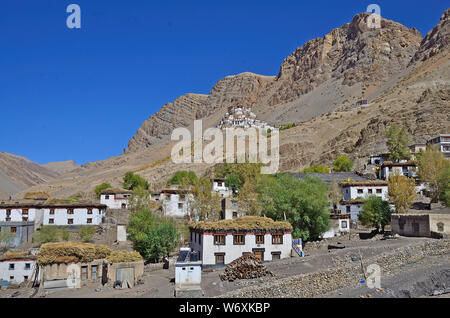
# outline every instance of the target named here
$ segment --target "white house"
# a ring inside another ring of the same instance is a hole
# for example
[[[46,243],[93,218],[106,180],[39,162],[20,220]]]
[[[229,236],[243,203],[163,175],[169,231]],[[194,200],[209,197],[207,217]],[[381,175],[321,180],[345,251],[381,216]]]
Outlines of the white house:
[[[172,186],[172,187],[162,190],[159,196],[159,201],[161,204],[164,215],[168,216],[179,217],[183,217],[189,215],[190,211],[190,206],[195,198],[191,192],[190,194],[190,189],[182,189],[177,186]]]
[[[213,179],[212,191],[215,192],[216,192],[223,198],[227,198],[231,196],[232,194],[232,189],[226,186],[225,181],[225,179],[220,178],[217,178]]]
[[[249,216],[245,216],[232,220],[224,220],[217,222],[198,222],[191,224],[190,229],[191,236],[190,245],[192,251],[197,252],[204,266],[221,265],[225,265],[242,256],[248,253],[252,253],[257,257],[263,261],[269,261],[291,257],[292,243],[292,226],[286,222],[276,222],[269,218]]]
[[[333,214],[329,216],[331,220],[331,225],[330,229],[326,232],[322,234],[322,238],[329,238],[341,236],[349,233],[350,231],[350,218],[348,214]]]
[[[129,190],[121,189],[108,189],[101,191],[100,202],[100,203],[106,205],[108,208],[113,209],[127,209],[128,207],[129,200],[131,197],[133,192]]]
[[[243,216],[243,213],[239,208],[238,202],[232,198],[229,197],[227,198],[222,199],[222,209],[221,218],[226,220],[235,219],[239,217]]]
[[[416,178],[417,176],[417,169],[416,164],[412,161],[406,161],[395,163],[390,161],[386,161],[381,165],[380,170],[380,179],[384,180],[388,180],[390,176],[390,175],[395,174],[406,176],[410,178]]]
[[[446,158],[450,158],[450,134],[441,134],[432,138],[427,141],[427,145],[438,145],[438,146],[440,150],[446,157]]]
[[[59,226],[84,225],[98,225],[102,223],[106,213],[106,205],[98,204],[90,202],[83,202],[69,203],[64,200],[53,199],[42,203],[28,203],[24,202],[4,203],[0,203],[0,222],[12,223],[17,222],[34,222],[38,225],[55,225]]]
[[[355,222],[357,221],[363,205],[366,198],[373,195],[380,197],[382,200],[387,201],[388,199],[388,181],[377,180],[375,181],[345,181],[339,183],[343,194],[343,198],[338,207],[342,214],[350,215],[350,219]]]
[[[24,256],[7,256],[0,258],[0,280],[4,280],[9,282],[11,284],[19,284],[25,281],[31,280],[36,264],[36,256],[32,255]]]

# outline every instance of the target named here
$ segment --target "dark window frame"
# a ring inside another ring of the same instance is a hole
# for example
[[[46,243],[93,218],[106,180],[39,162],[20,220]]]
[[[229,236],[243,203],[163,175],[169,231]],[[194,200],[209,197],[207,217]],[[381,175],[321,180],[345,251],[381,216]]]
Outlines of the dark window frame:
[[[224,234],[214,234],[214,245],[226,245],[226,235]],[[218,240],[219,236],[220,237],[224,238],[222,240]],[[218,244],[218,241],[222,241],[220,242]]]

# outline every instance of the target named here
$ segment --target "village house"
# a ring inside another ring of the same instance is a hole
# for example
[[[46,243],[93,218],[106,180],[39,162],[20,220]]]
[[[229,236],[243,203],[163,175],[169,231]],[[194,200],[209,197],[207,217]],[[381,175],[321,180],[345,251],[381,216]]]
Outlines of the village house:
[[[423,211],[410,211],[406,214],[391,214],[391,228],[393,233],[404,236],[421,237],[446,238],[450,237],[450,208],[440,210],[427,212]]]
[[[213,179],[212,191],[217,193],[223,198],[227,198],[232,196],[232,189],[226,186],[225,181],[225,179],[221,178],[217,178]]]
[[[379,178],[383,180],[388,180],[391,174],[395,174],[412,178],[417,178],[417,167],[415,161],[403,161],[396,163],[389,161],[384,161],[380,168],[380,173]]]
[[[439,148],[446,158],[450,158],[450,134],[441,134],[432,138],[431,138],[427,141],[427,145],[438,145]]]
[[[239,206],[237,200],[232,198],[226,198],[222,199],[222,206],[221,219],[229,220],[231,219],[235,219],[239,217],[243,216],[243,212],[239,209]]]
[[[330,215],[331,223],[330,229],[326,232],[322,234],[322,238],[327,238],[338,237],[349,233],[350,231],[350,218],[348,214],[339,214],[335,213],[337,214],[332,214]]]
[[[194,199],[194,197],[189,188],[180,188],[177,184],[161,191],[159,195],[159,201],[161,202],[162,208],[164,215],[168,216],[177,217],[184,217],[189,215],[190,211],[190,205]]]
[[[341,181],[339,184],[341,188],[343,194],[343,198],[338,207],[341,213],[341,214],[345,214],[350,215],[350,219],[354,222],[358,221],[358,217],[361,211],[366,198],[373,195],[380,197],[383,201],[388,201],[388,181],[375,180],[373,181]]]
[[[6,281],[6,284],[1,284],[7,286],[12,284],[17,285],[32,279],[34,278],[32,276],[35,269],[36,263],[36,256],[29,253],[11,252],[12,253],[7,253],[0,257],[0,280]]]
[[[100,202],[100,203],[105,205],[110,209],[127,209],[129,201],[133,193],[132,191],[123,189],[108,189],[101,191]]]
[[[224,220],[217,222],[198,222],[190,224],[190,246],[192,251],[198,253],[199,258],[202,262],[203,266],[225,265],[247,253],[252,253],[262,261],[271,261],[291,257],[292,243],[292,226],[287,222],[276,222],[269,218],[250,216],[244,216],[233,220]]]
[[[4,202],[0,203],[0,225],[3,227],[12,225],[16,222],[21,223],[32,222],[37,227],[41,225],[74,226],[87,225],[98,225],[102,223],[106,213],[106,205],[83,201],[71,203],[66,200],[50,199],[44,202]],[[11,232],[15,233],[17,229],[11,228]]]

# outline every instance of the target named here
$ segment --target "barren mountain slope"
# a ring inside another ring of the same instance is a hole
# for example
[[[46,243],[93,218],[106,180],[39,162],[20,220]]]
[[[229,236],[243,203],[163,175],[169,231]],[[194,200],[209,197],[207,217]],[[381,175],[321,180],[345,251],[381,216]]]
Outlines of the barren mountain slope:
[[[74,170],[79,168],[80,166],[77,164],[72,160],[67,160],[69,161],[52,162],[45,164],[41,165],[44,167],[59,174],[63,174]]]
[[[323,65],[319,68],[317,62],[310,62],[316,68],[308,75],[304,72],[296,75],[295,67],[290,71],[287,82],[294,91],[291,95],[304,94],[288,103],[271,106],[268,102],[275,91],[286,99],[289,89],[280,91],[280,78],[263,77],[249,73],[228,77],[218,82],[208,96],[199,98],[204,104],[193,107],[203,114],[212,114],[203,121],[203,129],[216,124],[226,110],[226,106],[236,103],[252,104],[259,118],[276,118],[280,122],[291,122],[306,112],[311,119],[307,119],[297,127],[280,132],[280,171],[299,170],[313,163],[330,163],[338,154],[346,153],[357,162],[357,169],[362,168],[369,155],[386,151],[384,136],[386,128],[394,122],[406,125],[411,135],[411,142],[421,142],[436,134],[450,131],[450,58],[448,42],[441,34],[448,34],[448,9],[430,37],[426,37],[418,47],[421,38],[416,32],[396,24],[385,23],[397,37],[393,37],[385,32],[372,30],[354,31],[357,26],[361,27],[361,14],[351,21],[357,25],[345,25],[341,31],[331,31],[340,34],[347,29],[346,39],[352,42],[356,33],[361,40],[366,38],[366,43],[377,43],[382,45],[376,49],[361,48],[361,52],[354,63],[345,64],[342,59],[335,59],[331,72]],[[146,135],[154,137],[151,129],[141,134],[142,138],[132,143],[135,150],[122,155],[99,162],[90,163],[77,170],[42,185],[36,186],[28,190],[45,190],[56,196],[66,196],[78,193],[92,193],[92,189],[101,182],[109,182],[115,186],[119,185],[125,172],[134,171],[150,180],[153,189],[157,190],[163,186],[168,177],[178,170],[191,169],[199,173],[211,174],[212,165],[189,164],[175,165],[168,159],[173,142],[168,141],[168,135],[158,135],[158,142],[147,143]],[[353,77],[366,82],[366,94],[371,103],[368,107],[350,108],[351,104],[362,97],[356,84],[351,86],[342,83],[350,84]],[[308,92],[299,90],[294,78],[301,82],[306,79],[322,82]],[[338,50],[342,56],[353,56],[350,49],[354,44],[341,43],[343,47],[349,47],[350,51],[345,54],[343,49]],[[315,74],[318,69],[326,69],[331,78],[325,78]],[[155,118],[147,121],[140,130],[144,131],[159,120]],[[327,100],[335,100],[336,104],[327,108],[320,104]],[[389,43],[399,38],[399,43],[390,43],[390,55],[385,44],[380,44],[382,39]],[[416,51],[427,59],[420,58],[409,63]],[[371,67],[369,60],[378,58],[384,61]],[[319,51],[311,50],[311,60],[316,57]],[[369,59],[360,66],[358,60],[364,57]],[[411,42],[399,44],[408,38]],[[182,112],[176,116],[188,116]],[[432,55],[427,50],[435,50]],[[198,116],[193,114],[191,121]],[[279,74],[288,74],[286,70]],[[371,72],[367,78],[365,72]],[[329,88],[336,90],[330,93]],[[390,66],[384,68],[383,63]]]
[[[45,183],[59,175],[59,174],[46,168],[23,157],[3,152],[0,152],[0,190],[7,194],[12,194],[37,184]]]

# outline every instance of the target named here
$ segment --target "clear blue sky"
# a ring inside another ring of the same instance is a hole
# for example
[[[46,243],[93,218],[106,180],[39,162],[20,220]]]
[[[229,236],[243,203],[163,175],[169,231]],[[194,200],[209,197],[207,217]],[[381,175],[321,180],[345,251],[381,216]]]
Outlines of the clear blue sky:
[[[364,12],[369,3],[380,4],[382,16],[410,27],[416,27],[424,35],[438,22],[441,15],[448,6],[448,0],[412,1],[360,1],[214,0],[207,1],[93,0],[1,0],[0,5],[0,151],[21,155],[39,163],[72,159],[81,164],[121,154],[130,139],[145,120],[163,105],[186,93],[208,93],[216,81],[226,76],[248,71],[266,75],[276,75],[284,58],[310,39],[323,36],[332,29],[349,22],[356,13]],[[81,8],[81,29],[67,29],[66,24],[66,6],[76,2]]]

